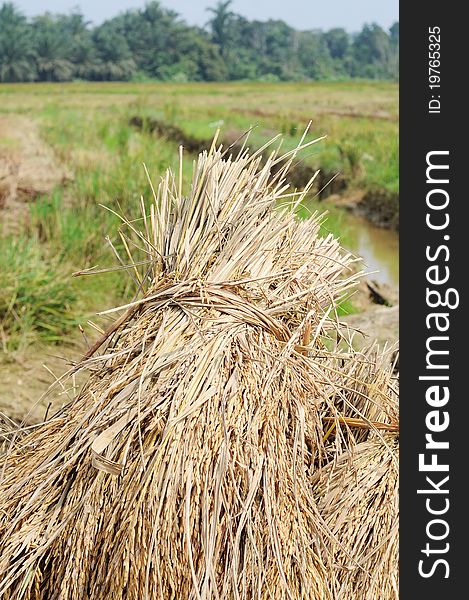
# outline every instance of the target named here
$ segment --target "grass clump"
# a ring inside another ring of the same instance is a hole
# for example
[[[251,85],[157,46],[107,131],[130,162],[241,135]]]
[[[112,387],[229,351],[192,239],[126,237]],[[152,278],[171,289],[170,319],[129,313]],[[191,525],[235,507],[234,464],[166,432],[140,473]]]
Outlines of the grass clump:
[[[0,332],[2,348],[6,352],[21,349],[31,342],[39,340],[48,343],[63,341],[63,337],[76,323],[73,309],[76,303],[77,296],[67,277],[67,274],[60,261],[44,254],[34,241],[25,239],[0,238]]]

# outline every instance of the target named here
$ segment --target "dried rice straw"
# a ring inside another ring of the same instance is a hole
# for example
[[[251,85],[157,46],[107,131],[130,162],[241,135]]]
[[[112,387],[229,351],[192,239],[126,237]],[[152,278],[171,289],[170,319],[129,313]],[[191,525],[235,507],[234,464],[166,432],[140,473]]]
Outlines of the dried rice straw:
[[[285,177],[295,154],[273,176],[269,171],[278,158],[275,152],[261,163],[260,154],[250,157],[246,150],[232,159],[213,146],[198,157],[189,194],[181,195],[181,180],[167,172],[139,222],[123,218],[122,238],[135,263],[130,271],[143,292],[126,305],[105,312],[118,318],[78,365],[92,373],[78,397],[45,423],[15,438],[2,460],[0,489],[0,597],[45,600],[98,599],[279,599],[332,599],[342,584],[361,591],[365,584],[335,578],[336,549],[330,547],[330,532],[338,529],[318,497],[314,474],[344,464],[335,460],[333,450],[351,442],[344,419],[364,413],[363,403],[371,402],[366,371],[355,372],[356,355],[351,351],[328,350],[325,335],[339,326],[329,315],[358,278],[350,267],[355,259],[330,235],[320,238],[318,217],[298,222],[293,212],[309,188],[278,210],[278,201],[288,195]],[[355,448],[355,457],[367,456],[377,440]],[[372,383],[386,397],[389,382],[375,377]],[[360,417],[387,422],[379,412]],[[360,404],[357,411],[346,412],[344,404]],[[375,537],[376,553],[387,543]],[[333,418],[334,433],[326,436]],[[346,535],[356,536],[347,523]]]

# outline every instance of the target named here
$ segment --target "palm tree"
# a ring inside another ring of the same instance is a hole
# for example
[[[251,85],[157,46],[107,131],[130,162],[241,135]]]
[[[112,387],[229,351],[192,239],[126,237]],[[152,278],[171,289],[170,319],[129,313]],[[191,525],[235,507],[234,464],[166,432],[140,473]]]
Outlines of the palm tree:
[[[0,6],[0,82],[30,81],[34,79],[36,75],[34,67],[34,51],[31,36],[31,30],[27,23],[26,18],[18,12],[12,3],[5,3]]]
[[[67,56],[68,48],[63,33],[57,20],[46,13],[44,16],[37,17],[34,21],[33,28],[33,34],[36,56],[36,60],[38,75],[40,80],[53,81],[65,81],[71,79],[73,74],[73,65]]]
[[[119,32],[112,21],[108,21],[97,28],[93,33],[93,39],[97,54],[98,60],[96,70],[96,74],[97,78],[107,80],[129,80],[136,71],[136,65],[133,59],[126,40]]]
[[[92,34],[89,28],[90,23],[85,18],[79,11],[76,10],[70,14],[57,16],[56,20],[65,43],[67,46],[67,59],[73,64],[74,77],[85,78],[93,78],[96,70],[96,50],[92,38]]]
[[[206,8],[210,12],[214,15],[207,23],[210,27],[211,31],[212,41],[219,46],[221,55],[225,56],[230,39],[230,26],[234,17],[237,15],[228,9],[232,3],[232,0],[219,0],[215,7]]]

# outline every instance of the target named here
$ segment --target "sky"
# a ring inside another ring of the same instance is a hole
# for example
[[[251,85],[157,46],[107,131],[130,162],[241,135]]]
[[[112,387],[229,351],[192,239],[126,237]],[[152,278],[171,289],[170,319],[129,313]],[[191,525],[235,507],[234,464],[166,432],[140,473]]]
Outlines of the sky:
[[[231,10],[251,20],[281,19],[297,29],[304,30],[317,28],[326,30],[335,27],[342,27],[351,32],[359,31],[364,23],[376,22],[386,30],[399,19],[398,10],[399,0],[233,0]],[[146,0],[51,0],[15,0],[14,4],[27,16],[34,16],[48,11],[54,13],[68,13],[73,8],[79,6],[83,14],[95,25],[125,10],[133,8],[141,8],[146,4]],[[160,4],[177,12],[190,24],[203,26],[209,18],[206,7],[215,5],[217,0],[160,0]]]

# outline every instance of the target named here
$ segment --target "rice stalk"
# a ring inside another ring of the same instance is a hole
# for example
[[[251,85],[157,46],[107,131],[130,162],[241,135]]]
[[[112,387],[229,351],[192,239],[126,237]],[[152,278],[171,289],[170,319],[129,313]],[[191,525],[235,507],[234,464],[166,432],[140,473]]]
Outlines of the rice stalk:
[[[361,442],[338,457],[315,475],[314,481],[318,498],[318,508],[330,532],[325,538],[333,564],[333,572],[329,579],[332,597],[347,600],[364,599],[396,600],[399,596],[398,587],[398,519],[399,509],[397,460],[398,456],[398,443],[396,435],[386,434],[382,440],[373,435],[366,442]]]
[[[89,369],[89,379],[77,397],[41,426],[15,436],[1,462],[0,491],[0,597],[34,599],[227,599],[335,599],[343,580],[335,570],[336,551],[329,542],[334,528],[318,495],[317,477],[334,467],[339,450],[351,451],[354,440],[348,419],[359,416],[370,421],[368,435],[386,436],[371,421],[392,422],[379,411],[365,410],[376,397],[382,400],[390,395],[387,376],[378,375],[380,361],[370,355],[357,371],[354,351],[327,350],[324,338],[340,326],[333,317],[336,304],[356,283],[358,276],[351,267],[355,259],[331,236],[319,237],[319,218],[297,221],[294,210],[309,189],[292,196],[285,179],[294,154],[272,176],[271,167],[279,160],[275,151],[263,162],[259,154],[250,157],[246,149],[234,158],[214,146],[195,161],[191,189],[184,195],[179,177],[168,171],[137,221],[123,216],[121,232],[130,263],[122,268],[138,282],[138,292],[131,302],[101,313],[116,318],[75,369]]]

